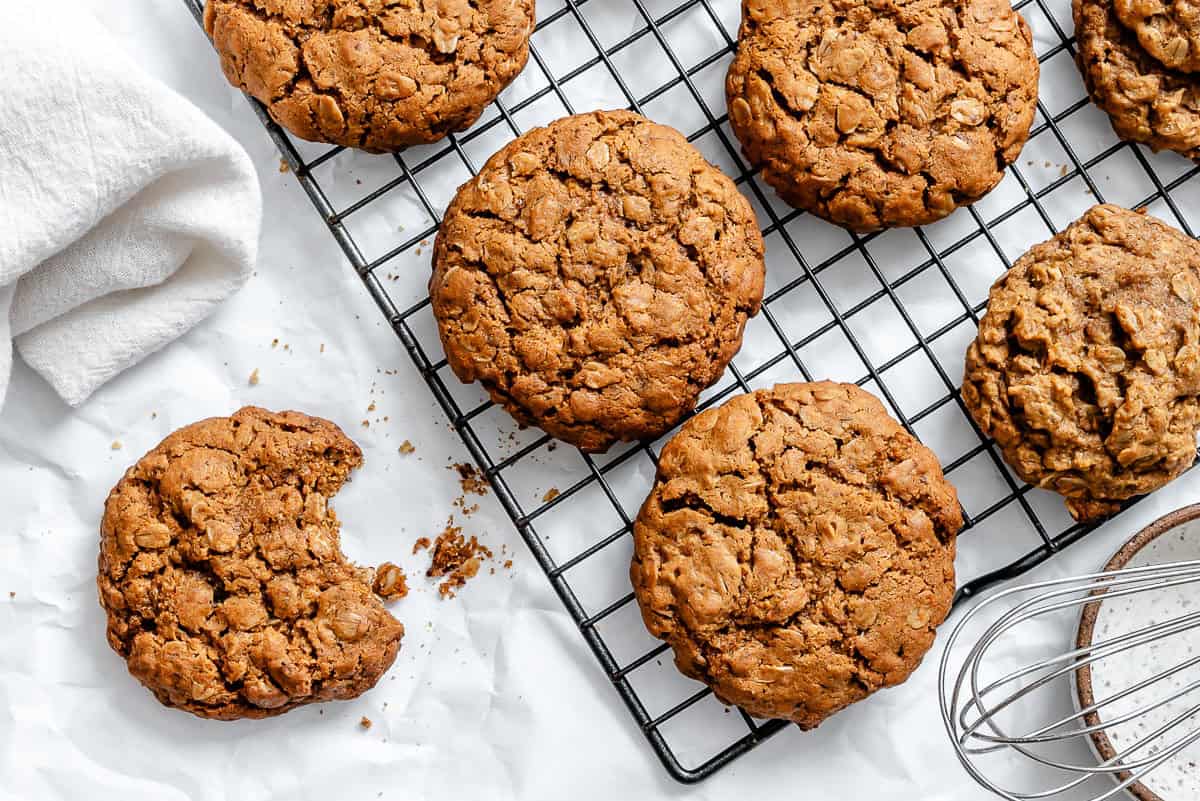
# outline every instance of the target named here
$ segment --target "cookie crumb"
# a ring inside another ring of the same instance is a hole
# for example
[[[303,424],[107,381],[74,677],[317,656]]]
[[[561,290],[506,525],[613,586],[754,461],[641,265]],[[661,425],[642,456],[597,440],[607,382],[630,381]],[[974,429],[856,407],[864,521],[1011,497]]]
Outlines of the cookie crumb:
[[[408,592],[407,580],[402,568],[390,562],[385,562],[377,569],[373,586],[375,594],[388,601],[398,600],[407,596]]]
[[[412,553],[415,554],[424,549],[428,549],[431,544],[431,540],[427,537],[419,537],[414,543]]]
[[[319,352],[324,354],[325,350],[325,343],[321,343],[320,345]]]
[[[506,569],[511,569],[513,564],[512,560],[508,559],[503,563],[503,567]]]
[[[367,412],[372,412],[376,410],[376,404],[373,400],[369,405],[367,409]]]
[[[290,172],[290,167],[285,159],[281,158],[279,164],[279,173],[286,173]]]
[[[121,450],[123,446],[119,440],[114,440],[111,444],[111,450],[116,451]]]
[[[17,592],[13,591],[9,591],[8,595],[9,595],[10,600],[11,599],[15,598]]]
[[[561,493],[556,487],[551,487],[544,495],[542,499],[544,503],[549,503],[555,500]]]
[[[398,449],[399,453],[403,455],[409,455],[415,451],[415,446],[410,442],[412,441],[405,439]]]
[[[477,575],[483,559],[492,559],[492,552],[488,547],[479,543],[474,535],[467,539],[463,536],[461,527],[454,526],[452,517],[434,544],[431,566],[427,571],[426,576],[433,578],[445,577],[437,589],[442,598],[453,598],[456,594],[456,590],[464,586],[467,581]]]
[[[461,496],[452,502],[452,505],[460,510],[463,515],[469,517],[476,513],[480,508],[478,503],[468,505],[465,496]]]
[[[483,495],[487,494],[489,485],[481,472],[471,463],[464,462],[451,465],[449,469],[457,471],[459,475],[461,487],[464,493]]]
[[[368,730],[372,727],[373,723],[367,716],[362,716],[359,722],[360,727],[364,730]]]
[[[278,338],[274,338],[271,343],[271,348],[276,348],[279,344],[280,340]]]
[[[370,426],[370,421],[367,419],[363,419],[361,422],[361,426],[364,428],[369,428]]]
[[[260,379],[259,369],[255,368],[250,375],[247,383],[251,386],[258,386]]]

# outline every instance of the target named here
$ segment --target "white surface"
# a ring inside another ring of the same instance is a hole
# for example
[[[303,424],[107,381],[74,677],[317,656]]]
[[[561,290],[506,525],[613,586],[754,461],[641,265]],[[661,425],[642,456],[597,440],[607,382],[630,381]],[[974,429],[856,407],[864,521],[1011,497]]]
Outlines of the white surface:
[[[184,333],[244,284],[255,263],[262,207],[252,164],[234,140],[184,99],[141,71],[95,20],[70,1],[52,4],[0,4],[0,83],[8,112],[0,117],[0,393],[2,401],[8,381],[12,339],[20,355],[73,406],[81,403],[102,383]]]
[[[8,522],[0,532],[0,799],[315,799],[464,799],[765,798],[980,799],[988,797],[962,771],[944,737],[936,703],[936,650],[909,683],[859,704],[810,733],[787,730],[699,787],[681,787],[668,779],[492,497],[465,526],[497,551],[505,543],[515,569],[477,577],[454,601],[442,602],[419,575],[426,560],[409,554],[413,538],[440,530],[460,490],[446,464],[467,458],[406,356],[290,175],[278,173],[279,158],[244,101],[224,84],[209,46],[175,0],[95,0],[95,9],[140,63],[190,98],[245,145],[260,173],[266,212],[259,264],[251,283],[204,324],[103,388],[83,407],[72,412],[26,367],[19,365],[0,422],[0,504]],[[394,609],[409,629],[398,662],[379,687],[358,701],[302,709],[266,722],[211,723],[163,709],[132,679],[106,645],[93,585],[99,510],[125,466],[173,429],[201,417],[229,412],[244,403],[298,408],[339,421],[363,445],[367,463],[337,499],[348,555],[370,565],[389,558],[406,566],[417,590]],[[1042,577],[1095,568],[1134,528],[1199,496],[1200,476],[1192,473],[1037,572]],[[960,572],[967,578],[1032,546],[1029,528],[1011,506],[961,542]],[[422,214],[399,192],[382,213],[355,221],[361,242],[396,245],[398,224],[419,231]],[[351,194],[369,187],[389,161],[347,153],[325,166],[322,177]],[[573,453],[560,447],[519,491],[533,499],[578,474]],[[559,74],[590,52],[557,24],[539,34],[539,47]],[[429,264],[414,255],[391,266],[393,293],[419,297]],[[586,508],[571,505],[545,520],[561,544],[593,525]],[[802,217],[795,227],[808,253],[845,244],[845,235]],[[1064,224],[1090,202],[1077,181],[1046,200],[1057,222]],[[646,109],[652,116],[695,130],[685,100],[673,89]],[[956,478],[969,509],[985,506],[991,481],[973,479],[970,465]],[[695,64],[713,44],[672,25],[663,32]],[[1016,249],[1046,234],[1023,216],[996,235]],[[1085,155],[1112,140],[1106,129],[1091,117],[1073,140]],[[952,425],[929,418],[919,429],[940,453],[955,443]],[[1059,81],[1078,97],[1078,75],[1058,56],[1043,77],[1043,89]],[[577,108],[618,103],[592,84],[569,85]],[[777,234],[768,240],[772,287],[789,276]],[[847,272],[829,276],[831,289],[852,295],[874,280]],[[880,238],[883,270],[905,254],[902,234]],[[611,590],[626,581],[620,550],[598,583]],[[707,96],[718,97],[722,61],[695,78]],[[1010,180],[980,206],[992,215],[1012,201]],[[1037,492],[1029,497],[1049,518],[1064,519],[1059,500]],[[649,475],[638,465],[621,488],[633,503]],[[749,366],[764,351],[754,325],[739,360]],[[633,618],[621,618],[605,634],[645,637]],[[1049,162],[1051,144],[1040,138],[1022,158]],[[637,56],[638,75],[655,81],[662,64]],[[928,233],[955,239],[965,212]],[[539,104],[522,115],[521,124],[560,113]],[[656,676],[674,693],[680,685],[666,660]],[[936,315],[936,299],[920,296],[910,308]],[[469,149],[473,160],[497,146],[485,136]],[[948,336],[948,363],[961,359],[961,338]],[[716,5],[730,27],[737,4],[721,0]],[[538,85],[532,64],[513,91]],[[1140,190],[1116,178],[1114,200]],[[1179,173],[1187,163],[1164,156],[1154,161]],[[995,270],[970,250],[961,264]],[[638,25],[631,12],[615,11],[628,32]],[[591,0],[588,15],[601,14],[613,0]],[[448,177],[432,201],[442,204],[454,182]],[[698,738],[714,733],[706,723],[687,726]],[[418,448],[410,457],[396,453],[405,438]],[[366,733],[356,723],[364,714],[375,722]],[[251,388],[246,379],[257,367],[262,383]],[[512,429],[497,417],[497,440]],[[653,13],[664,13],[673,3],[650,3]],[[772,378],[796,379],[782,368]]]

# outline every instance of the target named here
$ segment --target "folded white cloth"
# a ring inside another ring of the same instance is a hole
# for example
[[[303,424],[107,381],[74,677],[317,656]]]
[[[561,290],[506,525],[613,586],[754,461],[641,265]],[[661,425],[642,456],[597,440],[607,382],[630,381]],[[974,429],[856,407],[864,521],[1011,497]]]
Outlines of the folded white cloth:
[[[0,401],[4,395],[11,369],[12,347],[72,405],[80,404],[102,383],[191,328],[244,283],[254,263],[261,220],[261,196],[252,164],[238,143],[189,102],[149,76],[119,49],[105,29],[73,0],[50,3],[0,2]]]

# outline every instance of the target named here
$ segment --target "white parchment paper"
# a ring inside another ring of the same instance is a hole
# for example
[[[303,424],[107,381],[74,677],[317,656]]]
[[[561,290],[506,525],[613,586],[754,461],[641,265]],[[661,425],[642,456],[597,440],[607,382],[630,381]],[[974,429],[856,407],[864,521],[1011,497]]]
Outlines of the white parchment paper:
[[[146,68],[191,99],[244,143],[258,167],[265,197],[265,227],[258,270],[250,285],[207,323],[107,386],[78,411],[68,410],[32,372],[18,363],[0,426],[0,799],[240,800],[271,799],[555,799],[788,797],[793,798],[964,799],[988,797],[962,772],[944,738],[935,695],[936,650],[906,686],[878,694],[807,734],[789,729],[701,786],[678,786],[665,774],[493,498],[486,497],[464,528],[515,561],[513,568],[475,578],[453,601],[441,601],[421,576],[427,557],[410,554],[414,538],[439,532],[462,490],[448,464],[468,460],[456,436],[294,180],[279,171],[278,155],[242,97],[224,83],[209,45],[178,0],[109,0],[92,4],[97,15]],[[357,701],[304,708],[267,722],[215,723],[161,708],[106,646],[94,585],[98,519],[105,496],[127,465],[176,427],[248,404],[304,410],[339,422],[363,447],[367,463],[337,499],[347,554],[368,565],[393,560],[407,567],[415,591],[394,609],[408,631],[397,663],[376,689]],[[1161,514],[1200,497],[1200,476],[1190,473],[1037,572],[1042,577],[1093,569],[1135,529]],[[966,579],[1029,549],[1035,542],[1019,515],[999,514],[961,543],[960,572]],[[416,200],[399,192],[381,211],[354,218],[355,234],[367,246],[391,247],[429,222]],[[322,181],[348,198],[386,180],[386,160],[346,153],[325,166]],[[664,27],[664,35],[688,68],[722,45],[709,19],[688,14]],[[557,75],[595,53],[578,30],[554,26],[539,33],[536,43]],[[1078,76],[1065,50],[1043,67],[1043,100],[1052,115],[1083,95]],[[642,27],[635,13],[614,10],[617,0],[589,0],[585,15],[606,46]],[[1098,168],[1107,200],[1132,203],[1149,193],[1136,162]],[[1114,141],[1102,115],[1089,108],[1071,116],[1068,134],[1084,159]],[[598,75],[569,84],[569,100],[577,110],[626,105],[618,90]],[[646,107],[653,117],[691,131],[704,123],[678,85]],[[428,251],[389,264],[396,298],[419,299],[428,273]],[[1046,185],[1066,159],[1053,136],[1043,136],[1026,149],[1027,174]],[[1062,226],[1094,201],[1078,178],[1044,202]],[[807,253],[844,247],[844,234],[804,217],[795,232]],[[1021,215],[995,235],[1013,257],[1046,232]],[[673,75],[671,63],[634,50],[613,59],[650,82]],[[998,267],[970,248],[959,256],[971,293],[985,292]],[[724,59],[693,76],[711,108],[719,108]],[[562,482],[565,469],[551,461],[521,489],[534,499]],[[986,504],[989,481],[965,471],[956,480],[967,504]],[[1009,180],[980,206],[986,217],[1005,209],[1022,190]],[[931,420],[920,433],[941,454],[954,448],[954,431]],[[755,324],[738,363],[750,367],[772,349]],[[935,240],[951,242],[974,224],[961,213],[929,231]],[[554,96],[524,111],[519,124],[547,121],[563,113]],[[907,307],[919,316],[946,313],[935,296],[914,291]],[[878,240],[883,268],[911,244],[898,233]],[[499,128],[467,149],[476,166],[505,139]],[[768,240],[772,287],[788,278],[777,238]],[[1058,41],[1040,9],[1029,15],[1043,49]],[[441,207],[465,173],[444,175],[431,200]],[[736,2],[713,2],[728,32],[736,30]],[[1182,158],[1161,155],[1153,160],[1168,176],[1188,169]],[[510,91],[528,95],[540,82],[533,65]],[[711,135],[697,143],[717,164],[730,165]],[[856,277],[830,276],[832,291],[854,294]],[[867,347],[888,347],[887,327],[864,333]],[[1047,3],[1059,24],[1071,30],[1065,2]],[[1061,518],[1054,498],[1035,493],[1030,500]],[[624,566],[616,563],[601,583],[624,582]],[[1188,215],[1198,208],[1194,194],[1177,198]],[[664,0],[646,4],[657,15],[675,5]],[[695,725],[698,742],[721,733]],[[498,443],[513,427],[497,417]],[[922,375],[913,372],[911,391],[920,395]],[[631,640],[646,636],[626,617]],[[417,448],[410,456],[397,452],[404,439]],[[587,522],[582,509],[562,529]],[[639,467],[628,487],[650,479]],[[1037,632],[1049,642],[1069,632]],[[784,369],[765,378],[796,380]]]

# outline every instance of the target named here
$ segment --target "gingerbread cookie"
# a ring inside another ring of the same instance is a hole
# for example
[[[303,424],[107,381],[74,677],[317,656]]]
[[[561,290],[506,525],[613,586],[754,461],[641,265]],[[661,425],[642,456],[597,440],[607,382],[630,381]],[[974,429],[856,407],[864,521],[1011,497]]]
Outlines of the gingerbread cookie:
[[[1109,205],[1095,206],[1062,233],[1030,250],[993,287],[977,338],[968,350],[961,397],[984,433],[994,437],[1008,464],[1027,482],[1062,494],[1073,517],[1084,522],[1116,512],[1120,501],[1164,486],[1194,462],[1200,411],[1200,243],[1152,217]]]
[[[955,490],[944,478],[936,457],[892,419],[878,400],[854,385],[823,383],[784,385],[735,398],[688,421],[661,452],[657,480],[635,523],[631,578],[647,629],[673,647],[676,665],[686,675],[708,684],[720,699],[759,717],[784,718],[810,729],[835,712],[881,688],[901,683],[917,667],[949,610],[954,592],[955,536],[963,522]]]
[[[373,686],[396,658],[404,630],[371,592],[372,573],[348,562],[339,549],[339,522],[327,503],[361,462],[361,450],[332,423],[295,412],[273,413],[248,406],[230,417],[205,420],[176,431],[129,469],[108,497],[101,526],[98,586],[111,647],[127,661],[130,673],[154,693],[160,702],[211,719],[263,718],[312,702],[355,698]]]
[[[740,346],[745,321],[759,310],[764,280],[763,243],[752,209],[736,188],[677,132],[627,111],[578,114],[524,134],[492,157],[474,179],[464,184],[446,212],[435,243],[430,296],[450,367],[463,382],[479,381],[516,419],[588,451],[603,451],[618,441],[660,436],[695,406],[699,393],[718,379]]]
[[[1078,46],[1077,61],[1092,101],[1107,114],[1117,135],[1123,140],[1143,143],[1155,150],[1172,150],[1192,159],[1200,158],[1200,82],[1192,75],[1176,71],[1164,66],[1142,49],[1135,34],[1122,26],[1116,15],[1112,0],[1074,0],[1074,16]]]
[[[1028,26],[1005,0],[885,0],[868,4],[854,0],[745,0],[737,54],[729,69],[726,86],[731,123],[747,158],[786,202],[855,231],[929,224],[977,200],[997,185],[1025,143],[1035,111],[1039,70]]]
[[[433,141],[473,125],[484,109],[525,66],[534,19],[534,0],[450,0],[409,4],[337,0],[264,2],[260,0],[208,0],[204,21],[229,82],[261,101],[276,121],[300,138],[381,152]]]

